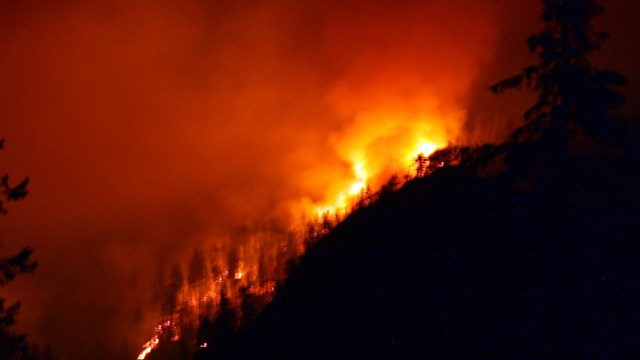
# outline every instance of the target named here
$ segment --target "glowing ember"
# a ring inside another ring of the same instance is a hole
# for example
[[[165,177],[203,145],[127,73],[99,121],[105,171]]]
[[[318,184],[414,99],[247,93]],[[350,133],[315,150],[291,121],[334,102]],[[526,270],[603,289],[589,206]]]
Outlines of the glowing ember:
[[[243,272],[236,272],[234,275],[234,279],[239,280],[243,278],[244,274]]]

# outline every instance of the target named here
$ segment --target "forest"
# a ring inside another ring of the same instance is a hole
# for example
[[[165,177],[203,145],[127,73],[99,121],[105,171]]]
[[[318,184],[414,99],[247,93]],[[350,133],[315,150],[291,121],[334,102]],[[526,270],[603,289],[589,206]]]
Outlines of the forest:
[[[595,0],[542,0],[542,29],[525,40],[535,61],[517,73],[487,86],[498,97],[512,91],[531,91],[534,101],[523,115],[521,123],[504,142],[473,145],[450,144],[433,152],[416,154],[409,174],[395,174],[377,189],[361,186],[344,213],[327,209],[294,230],[277,221],[239,229],[212,248],[194,247],[188,262],[166,262],[158,269],[152,304],[161,314],[153,337],[143,347],[137,359],[446,358],[631,358],[640,353],[638,321],[640,317],[640,257],[637,233],[640,210],[640,119],[623,115],[625,77],[614,70],[597,67],[591,59],[605,44],[609,34],[597,30],[593,21],[606,10]],[[0,297],[0,359],[57,359],[50,347],[31,346],[26,336],[13,331],[20,304],[7,306]],[[17,254],[0,259],[0,288],[20,274],[33,272],[39,264],[32,259],[33,248],[26,248]],[[2,214],[7,201],[22,200],[27,194],[28,179],[12,186],[6,175],[2,181]]]

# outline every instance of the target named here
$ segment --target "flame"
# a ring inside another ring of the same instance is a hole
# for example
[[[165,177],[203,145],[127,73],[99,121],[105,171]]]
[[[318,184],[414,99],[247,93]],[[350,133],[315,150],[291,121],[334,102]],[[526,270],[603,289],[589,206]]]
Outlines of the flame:
[[[357,162],[359,163],[354,164],[353,169],[356,179],[351,186],[349,193],[351,195],[357,195],[361,193],[365,189],[366,185],[367,176],[362,162]]]
[[[256,296],[262,296],[269,301],[273,298],[277,277],[275,273],[268,274],[265,279],[258,276],[258,263],[266,242],[257,235],[252,233],[243,238],[246,243],[238,247],[238,258],[234,261],[236,268],[232,269],[230,261],[218,258],[212,260],[218,270],[210,278],[204,294],[195,289],[188,289],[183,296],[184,304],[190,307],[191,317],[179,320],[192,323],[197,320],[203,305],[209,303],[216,305],[220,302],[219,292],[225,291],[227,296],[233,301],[239,301],[240,289],[244,288]],[[318,220],[323,219],[328,216],[339,218],[347,215],[353,209],[355,204],[368,193],[370,182],[381,183],[385,174],[379,164],[364,155],[366,151],[357,151],[350,158],[351,167],[350,172],[351,177],[341,182],[342,186],[338,192],[333,196],[333,200],[324,204],[315,205],[315,215]],[[414,141],[402,146],[388,149],[397,160],[396,166],[402,168],[409,169],[419,154],[427,156],[434,152],[443,143],[416,136]],[[179,341],[180,337],[175,326],[170,320],[156,328],[156,335],[143,345],[143,349],[137,360],[144,359],[152,351],[157,348],[160,342],[170,337],[171,341]],[[290,246],[297,247],[293,242],[285,245],[276,246],[276,252],[290,252],[293,256],[300,255],[298,251],[291,252]],[[206,348],[208,343],[197,344],[201,348]],[[219,252],[223,257],[228,254],[224,252]],[[270,237],[274,234],[265,234]],[[232,244],[226,244],[231,248]]]
[[[158,335],[154,335],[149,341],[142,346],[143,347],[143,351],[139,354],[137,358],[138,360],[142,360],[154,349],[158,346],[160,340]]]
[[[427,157],[437,150],[439,148],[443,146],[435,143],[422,140],[421,139],[416,149],[416,150],[412,151],[406,158],[409,163],[413,162],[420,154]]]
[[[154,332],[154,336],[142,346],[142,350],[136,359],[141,360],[146,358],[150,353],[160,345],[161,339],[165,339],[170,337],[170,341],[179,341],[181,336],[180,331],[176,323],[171,320],[166,320],[155,327]]]
[[[332,203],[316,206],[315,211],[316,218],[321,218],[327,215],[331,216],[344,215],[348,212],[351,203],[366,190],[367,184],[367,172],[363,162],[355,162],[352,167],[353,178],[349,187],[339,192],[335,197],[335,199]]]
[[[416,158],[421,154],[427,157],[439,148],[443,147],[447,143],[444,141],[426,140],[421,137],[414,139],[412,145],[388,150],[392,153],[398,156],[390,156],[397,159],[397,164],[387,164],[372,166],[372,169],[367,168],[367,163],[375,164],[375,161],[355,160],[351,162],[352,176],[348,186],[346,186],[333,197],[334,201],[328,201],[321,204],[316,204],[313,213],[317,219],[321,219],[326,216],[334,217],[347,215],[351,208],[366,191],[371,182],[379,185],[388,179],[383,177],[391,175],[383,171],[385,166],[389,166],[393,168],[410,169],[414,163]],[[352,156],[351,158],[361,158],[364,156]],[[356,151],[356,153],[362,154],[365,151]],[[368,174],[374,174],[376,178],[373,178]]]
[[[286,233],[281,228],[261,230],[252,226],[250,231],[242,230],[225,238],[217,238],[212,241],[216,248],[208,259],[205,268],[217,269],[204,280],[203,288],[186,288],[182,298],[182,309],[187,312],[179,320],[181,324],[196,324],[200,317],[219,305],[223,295],[238,307],[245,292],[262,297],[263,303],[271,300],[275,292],[275,284],[286,276],[288,260],[294,260],[304,252],[309,240],[313,241],[327,232],[336,222],[341,220],[357,207],[368,205],[375,194],[393,175],[418,175],[415,165],[418,155],[428,156],[448,142],[448,132],[430,125],[428,116],[412,117],[402,113],[392,117],[389,112],[374,112],[357,117],[363,127],[345,131],[348,137],[336,140],[336,151],[341,161],[340,171],[324,173],[308,180],[320,185],[322,194],[313,201],[306,198],[293,205],[292,213],[303,214],[304,222],[301,227],[309,230]],[[143,358],[168,337],[157,335],[145,344],[139,359]],[[197,345],[203,347],[212,345],[204,342]],[[172,336],[171,340],[178,341],[180,336]],[[446,119],[436,123],[446,123]]]

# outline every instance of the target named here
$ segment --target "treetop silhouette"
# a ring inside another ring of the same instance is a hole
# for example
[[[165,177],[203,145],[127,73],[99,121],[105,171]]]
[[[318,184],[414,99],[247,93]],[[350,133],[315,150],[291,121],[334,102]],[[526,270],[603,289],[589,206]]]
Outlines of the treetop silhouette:
[[[0,296],[0,358],[5,359],[11,359],[18,358],[27,352],[26,336],[13,334],[12,327],[15,323],[15,318],[18,313],[20,306],[20,301],[8,307],[5,307],[5,299]],[[19,274],[30,273],[34,271],[38,264],[30,259],[34,249],[28,248],[24,248],[16,254],[12,256],[0,258],[0,288],[4,287]],[[22,199],[28,194],[27,187],[29,179],[25,179],[15,186],[10,185],[8,175],[4,175],[0,181],[0,214],[6,214],[7,210],[4,206],[4,201],[16,201]],[[4,140],[0,140],[0,149],[2,149],[4,144]]]
[[[28,193],[27,187],[29,182],[29,178],[26,178],[19,183],[19,184],[15,186],[11,186],[9,183],[9,175],[5,174],[0,181],[0,192],[3,196],[0,196],[0,214],[6,214],[7,210],[4,206],[4,201],[15,201],[23,199]],[[0,139],[0,150],[4,148],[4,139]]]
[[[505,79],[491,86],[492,91],[499,94],[509,89],[526,87],[538,93],[537,102],[524,113],[526,124],[515,131],[513,135],[514,140],[533,140],[543,138],[552,139],[562,153],[566,154],[568,137],[577,131],[582,131],[590,137],[602,138],[610,111],[624,104],[624,97],[610,87],[623,85],[627,82],[621,75],[613,71],[596,69],[587,58],[591,53],[600,48],[603,41],[608,38],[608,33],[596,31],[591,24],[591,20],[604,12],[603,7],[594,0],[543,0],[544,8],[542,16],[544,27],[542,31],[529,37],[527,42],[532,53],[538,56],[539,62],[524,68],[520,73]]]

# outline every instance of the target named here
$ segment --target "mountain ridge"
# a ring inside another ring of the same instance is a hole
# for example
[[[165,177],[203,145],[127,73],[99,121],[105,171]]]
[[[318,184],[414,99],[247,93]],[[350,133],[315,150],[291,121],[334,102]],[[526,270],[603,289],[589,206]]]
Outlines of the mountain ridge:
[[[394,193],[383,196],[377,203],[354,212],[304,255],[279,294],[226,354],[241,358],[376,358],[464,356],[483,357],[521,356],[530,357],[573,355],[628,355],[638,350],[639,331],[632,325],[632,319],[640,319],[640,312],[636,305],[640,297],[637,236],[633,225],[640,219],[637,200],[628,194],[629,179],[620,179],[605,161],[586,157],[569,159],[552,181],[533,180],[536,185],[522,192],[508,171],[494,176],[477,177],[461,166],[444,168],[430,176],[413,180]]]

